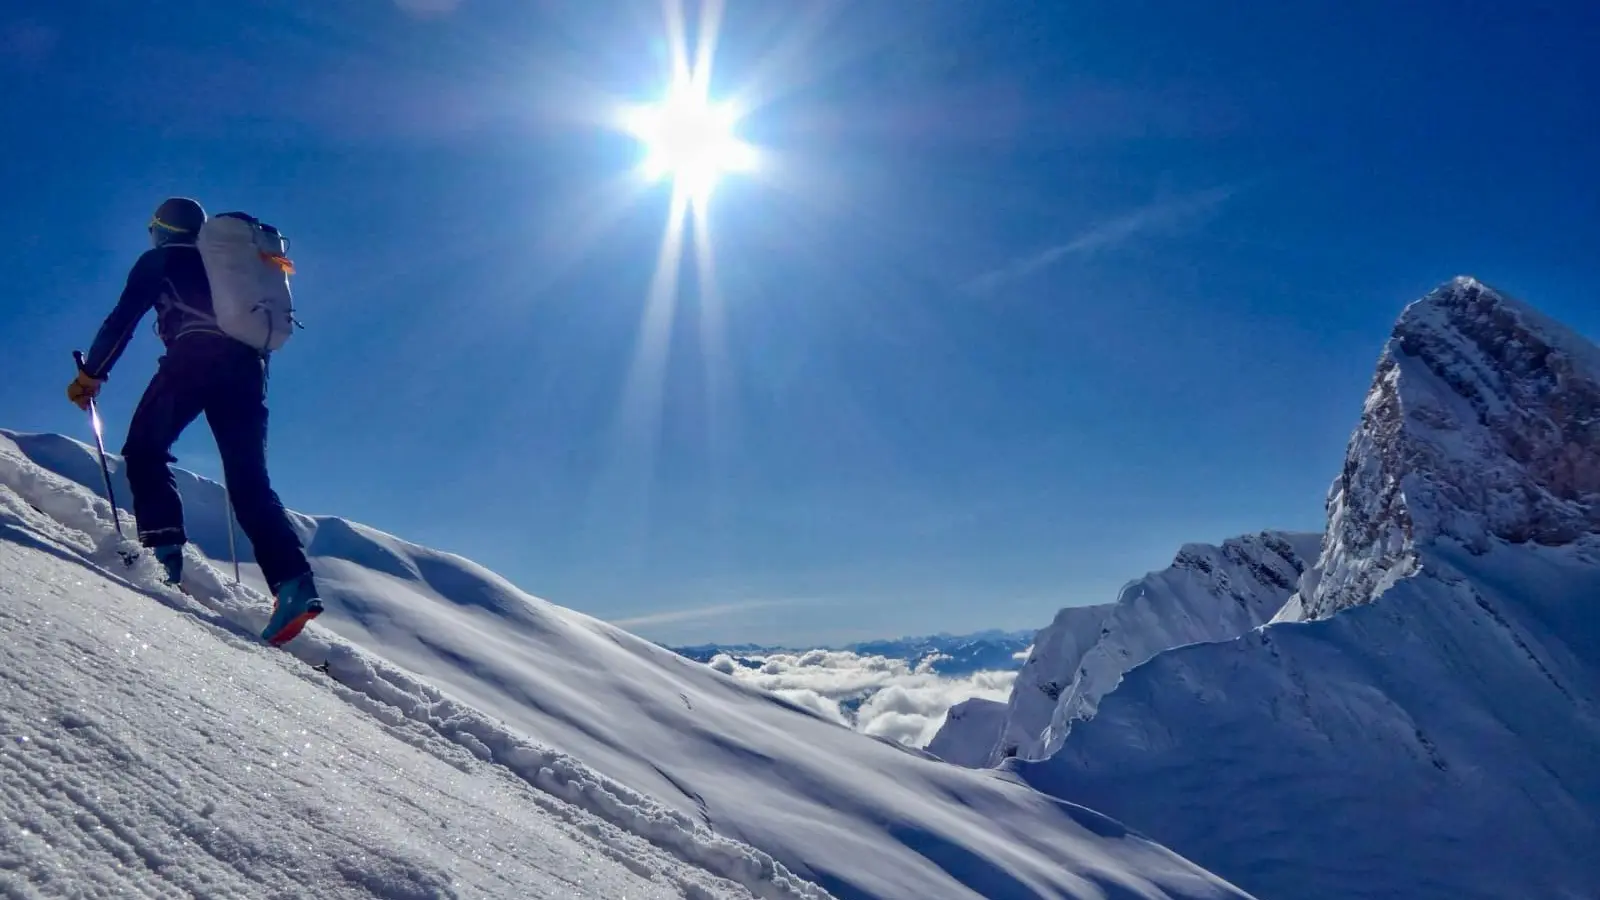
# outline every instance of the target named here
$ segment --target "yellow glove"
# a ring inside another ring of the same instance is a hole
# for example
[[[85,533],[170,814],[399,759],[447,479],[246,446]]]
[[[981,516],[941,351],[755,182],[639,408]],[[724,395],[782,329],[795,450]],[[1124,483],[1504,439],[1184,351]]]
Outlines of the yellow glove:
[[[90,404],[97,396],[104,381],[92,377],[80,370],[74,380],[67,388],[67,395],[70,401],[84,411],[88,411]]]

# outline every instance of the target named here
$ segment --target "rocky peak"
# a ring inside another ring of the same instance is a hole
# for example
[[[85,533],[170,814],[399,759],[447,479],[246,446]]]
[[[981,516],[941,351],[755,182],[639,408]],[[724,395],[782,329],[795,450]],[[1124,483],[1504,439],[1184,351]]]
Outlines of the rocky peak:
[[[1329,492],[1329,529],[1320,561],[1280,618],[1315,620],[1372,599],[1383,585],[1416,569],[1418,548],[1431,540],[1452,539],[1479,553],[1497,541],[1560,545],[1600,531],[1600,348],[1561,324],[1469,277],[1447,282],[1405,310],[1384,349],[1342,471]]]

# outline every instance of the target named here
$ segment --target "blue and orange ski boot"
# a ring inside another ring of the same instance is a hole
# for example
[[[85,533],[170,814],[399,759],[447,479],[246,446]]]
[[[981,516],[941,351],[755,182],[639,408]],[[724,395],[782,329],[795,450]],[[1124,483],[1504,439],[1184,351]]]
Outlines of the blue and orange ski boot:
[[[281,647],[300,634],[307,624],[323,612],[323,605],[317,595],[312,575],[307,573],[282,584],[279,588],[273,613],[261,635],[262,640],[275,647]]]

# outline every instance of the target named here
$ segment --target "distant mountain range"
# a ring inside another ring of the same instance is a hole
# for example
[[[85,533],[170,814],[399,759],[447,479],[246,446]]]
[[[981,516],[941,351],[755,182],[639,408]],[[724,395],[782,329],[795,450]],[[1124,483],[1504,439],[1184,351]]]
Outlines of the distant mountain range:
[[[920,667],[939,675],[960,676],[980,671],[1014,671],[1021,667],[1036,630],[1004,631],[991,629],[963,635],[941,633],[933,635],[875,640],[820,647],[802,647],[749,644],[706,644],[667,648],[678,654],[701,663],[708,663],[718,655],[728,655],[738,664],[753,668],[758,667],[757,659],[775,654],[794,654],[816,649],[849,652],[862,656],[878,656],[907,662],[913,670]]]

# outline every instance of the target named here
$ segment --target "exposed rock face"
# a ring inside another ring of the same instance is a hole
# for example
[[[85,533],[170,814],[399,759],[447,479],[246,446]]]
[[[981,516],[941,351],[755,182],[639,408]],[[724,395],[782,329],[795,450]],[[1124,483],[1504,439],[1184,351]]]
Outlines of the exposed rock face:
[[[1600,530],[1600,349],[1564,326],[1470,278],[1455,278],[1405,310],[1384,350],[1342,471],[1328,495],[1329,531],[1318,566],[1279,617],[1285,620],[1319,619],[1370,600],[1387,585],[1416,570],[1416,545],[1440,538],[1451,539],[1482,554],[1496,538],[1516,544],[1563,545]]]

